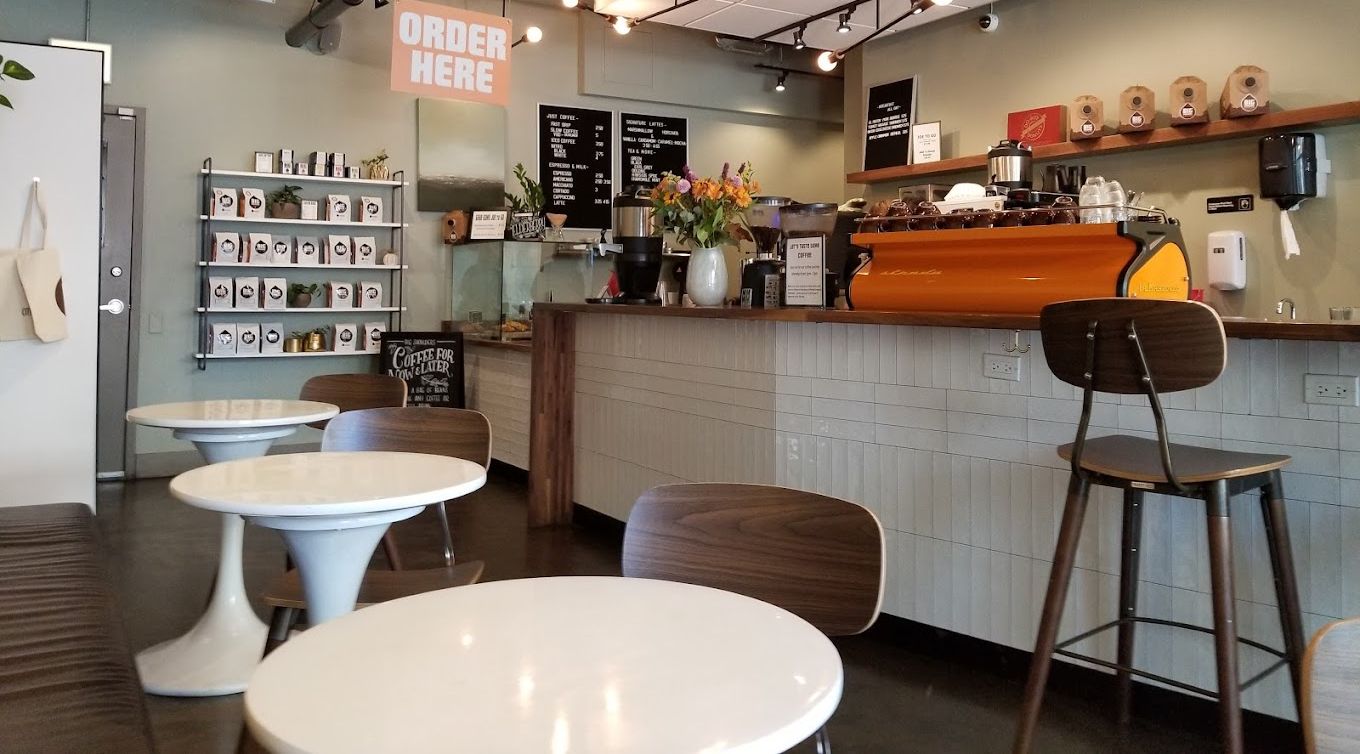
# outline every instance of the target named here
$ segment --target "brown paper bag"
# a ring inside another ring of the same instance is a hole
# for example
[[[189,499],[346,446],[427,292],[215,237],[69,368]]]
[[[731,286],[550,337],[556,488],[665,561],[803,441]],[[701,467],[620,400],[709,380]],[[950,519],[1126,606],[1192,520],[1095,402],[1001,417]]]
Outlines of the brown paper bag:
[[[0,341],[38,339],[44,342],[54,342],[67,338],[67,333],[59,254],[55,249],[45,248],[47,217],[39,183],[34,180],[20,230],[19,248],[10,250],[0,250]],[[41,239],[35,246],[28,246],[30,221],[35,212],[38,216]]]

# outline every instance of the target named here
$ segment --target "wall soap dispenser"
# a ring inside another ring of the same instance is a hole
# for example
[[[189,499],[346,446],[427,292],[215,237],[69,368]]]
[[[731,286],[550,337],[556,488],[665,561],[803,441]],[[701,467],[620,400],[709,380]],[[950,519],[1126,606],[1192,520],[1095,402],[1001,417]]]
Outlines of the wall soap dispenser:
[[[1211,232],[1208,236],[1208,245],[1207,274],[1209,287],[1220,290],[1241,290],[1245,288],[1247,279],[1246,248],[1245,236],[1242,231],[1229,230]]]

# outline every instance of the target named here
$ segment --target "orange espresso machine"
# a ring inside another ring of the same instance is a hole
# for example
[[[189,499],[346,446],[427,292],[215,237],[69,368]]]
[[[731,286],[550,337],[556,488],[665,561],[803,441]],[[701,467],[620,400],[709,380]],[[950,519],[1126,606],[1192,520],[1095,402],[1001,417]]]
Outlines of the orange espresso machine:
[[[1082,224],[1019,225],[1015,227],[959,228],[873,231],[907,224],[902,218],[867,218],[851,243],[872,250],[872,258],[857,270],[848,289],[852,307],[861,310],[931,312],[966,312],[1036,316],[1045,305],[1058,301],[1110,296],[1186,300],[1191,290],[1189,266],[1179,225],[1168,222],[1134,221]]]

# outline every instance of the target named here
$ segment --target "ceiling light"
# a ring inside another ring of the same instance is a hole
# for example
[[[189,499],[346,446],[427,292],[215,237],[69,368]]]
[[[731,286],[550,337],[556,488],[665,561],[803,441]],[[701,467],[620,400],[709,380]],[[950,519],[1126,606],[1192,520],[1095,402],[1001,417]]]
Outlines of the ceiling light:
[[[532,44],[537,44],[543,39],[543,32],[541,28],[536,26],[530,26],[520,38],[511,45],[512,48],[526,42]]]
[[[777,92],[782,92],[786,90],[786,85],[787,73],[784,73],[779,76],[776,86],[773,88]]]
[[[384,7],[389,4],[390,0],[374,0],[374,5],[376,9],[380,9]]]
[[[619,16],[614,18],[612,23],[615,31],[620,35],[627,35],[630,31],[634,22],[625,17]]]
[[[836,29],[840,34],[849,33],[851,30],[849,23],[851,16],[853,10],[847,10],[840,15],[839,20],[839,24]]]
[[[806,46],[804,38],[805,27],[801,27],[794,31],[793,44],[793,48],[796,50],[803,50]]]
[[[833,71],[837,66],[841,58],[839,53],[831,51],[824,51],[817,57],[817,65],[822,71],[829,72]]]
[[[579,0],[562,0],[562,5],[567,8],[574,8],[578,6]]]
[[[943,6],[951,4],[953,0],[933,0],[932,4],[938,6]]]

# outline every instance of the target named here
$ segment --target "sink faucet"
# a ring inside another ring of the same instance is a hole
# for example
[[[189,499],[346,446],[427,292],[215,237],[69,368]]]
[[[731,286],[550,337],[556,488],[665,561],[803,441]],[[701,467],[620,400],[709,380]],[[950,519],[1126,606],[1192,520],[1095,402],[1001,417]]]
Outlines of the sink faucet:
[[[1291,321],[1296,319],[1296,306],[1294,301],[1290,298],[1281,298],[1277,303],[1276,310],[1277,314],[1283,314],[1286,303],[1289,308],[1289,318]]]

